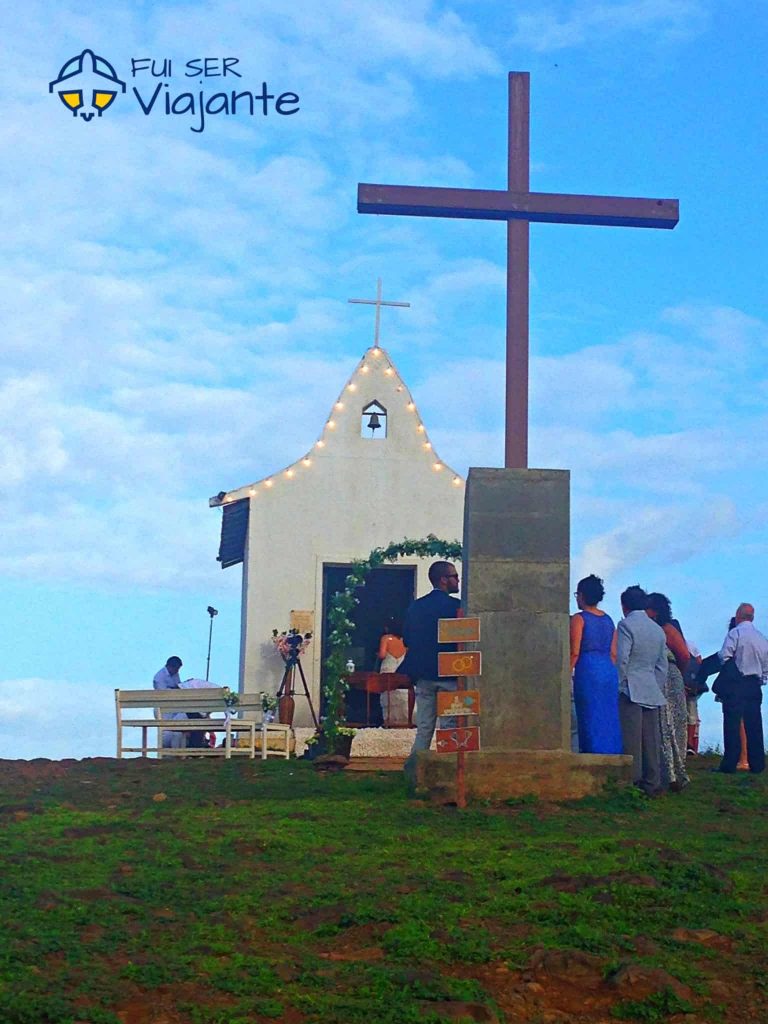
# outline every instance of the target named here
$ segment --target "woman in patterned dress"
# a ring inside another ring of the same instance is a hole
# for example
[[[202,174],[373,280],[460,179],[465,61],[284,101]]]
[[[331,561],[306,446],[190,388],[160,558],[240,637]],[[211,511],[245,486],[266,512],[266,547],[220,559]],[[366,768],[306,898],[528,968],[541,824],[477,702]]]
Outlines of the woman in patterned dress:
[[[673,618],[669,599],[661,593],[651,593],[648,597],[649,602],[646,612],[664,631],[667,645],[668,673],[664,694],[667,700],[667,706],[660,708],[662,785],[678,792],[690,782],[686,769],[687,733],[688,714],[683,676],[690,660],[690,653],[681,631]]]

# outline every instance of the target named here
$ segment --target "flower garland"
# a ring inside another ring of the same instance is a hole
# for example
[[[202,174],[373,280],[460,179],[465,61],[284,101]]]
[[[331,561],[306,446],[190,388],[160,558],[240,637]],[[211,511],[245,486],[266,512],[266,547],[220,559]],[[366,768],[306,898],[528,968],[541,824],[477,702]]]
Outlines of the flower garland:
[[[371,571],[387,562],[394,562],[400,556],[451,560],[461,560],[462,548],[459,541],[450,542],[441,540],[431,534],[424,540],[406,540],[391,543],[385,547],[374,549],[367,558],[353,561],[352,570],[346,579],[345,588],[337,593],[330,601],[328,619],[330,628],[329,643],[330,652],[324,663],[326,678],[324,689],[326,703],[323,730],[327,738],[328,751],[333,752],[337,736],[349,731],[345,725],[344,698],[349,686],[349,674],[346,669],[346,652],[350,645],[354,624],[349,617],[359,600],[355,595],[355,590],[363,585]]]

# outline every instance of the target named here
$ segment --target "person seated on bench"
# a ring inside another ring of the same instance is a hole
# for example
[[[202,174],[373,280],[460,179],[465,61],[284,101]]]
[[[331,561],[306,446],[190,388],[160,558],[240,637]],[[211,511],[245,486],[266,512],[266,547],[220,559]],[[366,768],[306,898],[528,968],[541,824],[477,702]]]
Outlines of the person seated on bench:
[[[202,748],[215,746],[215,733],[201,729],[184,733],[187,748]],[[193,677],[180,682],[180,689],[208,689],[215,685],[207,680],[198,679]],[[210,717],[208,714],[199,712],[186,712],[186,718],[191,719],[206,719]]]
[[[179,689],[181,684],[179,676],[179,671],[183,664],[181,659],[177,656],[172,656],[167,659],[165,666],[156,673],[153,679],[153,688],[158,690]],[[184,733],[180,731],[163,730],[162,735],[162,748],[182,749],[184,745]],[[184,712],[171,712],[162,713],[163,720],[183,720],[187,717]]]

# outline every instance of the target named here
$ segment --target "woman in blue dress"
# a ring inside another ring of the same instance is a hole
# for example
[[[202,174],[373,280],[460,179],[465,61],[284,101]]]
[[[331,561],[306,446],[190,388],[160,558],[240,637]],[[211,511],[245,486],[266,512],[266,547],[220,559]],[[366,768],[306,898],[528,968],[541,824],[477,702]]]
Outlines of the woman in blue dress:
[[[570,632],[574,700],[577,718],[580,753],[623,754],[623,744],[618,712],[618,678],[616,666],[616,632],[612,618],[598,607],[605,594],[603,581],[594,574],[579,581],[575,595],[580,611],[571,617]]]

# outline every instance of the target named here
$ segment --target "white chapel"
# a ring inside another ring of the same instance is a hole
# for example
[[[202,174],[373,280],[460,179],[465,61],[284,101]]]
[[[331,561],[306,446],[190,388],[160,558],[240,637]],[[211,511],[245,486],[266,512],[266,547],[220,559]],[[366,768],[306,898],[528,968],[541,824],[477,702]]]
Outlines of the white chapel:
[[[284,666],[271,641],[272,630],[293,627],[313,633],[313,640],[301,660],[314,708],[319,715],[328,602],[342,586],[353,559],[366,558],[373,549],[408,538],[425,539],[430,533],[448,542],[462,538],[465,481],[435,451],[413,398],[386,351],[376,344],[367,350],[343,386],[312,449],[268,477],[219,494],[208,503],[224,510],[218,559],[224,568],[242,563],[242,611],[239,688],[243,693],[277,692]],[[401,617],[412,599],[429,591],[428,560],[412,558],[375,570],[360,591],[350,656],[359,670],[374,670],[378,640],[388,619]],[[309,709],[300,685],[296,693],[296,726],[310,725]]]

